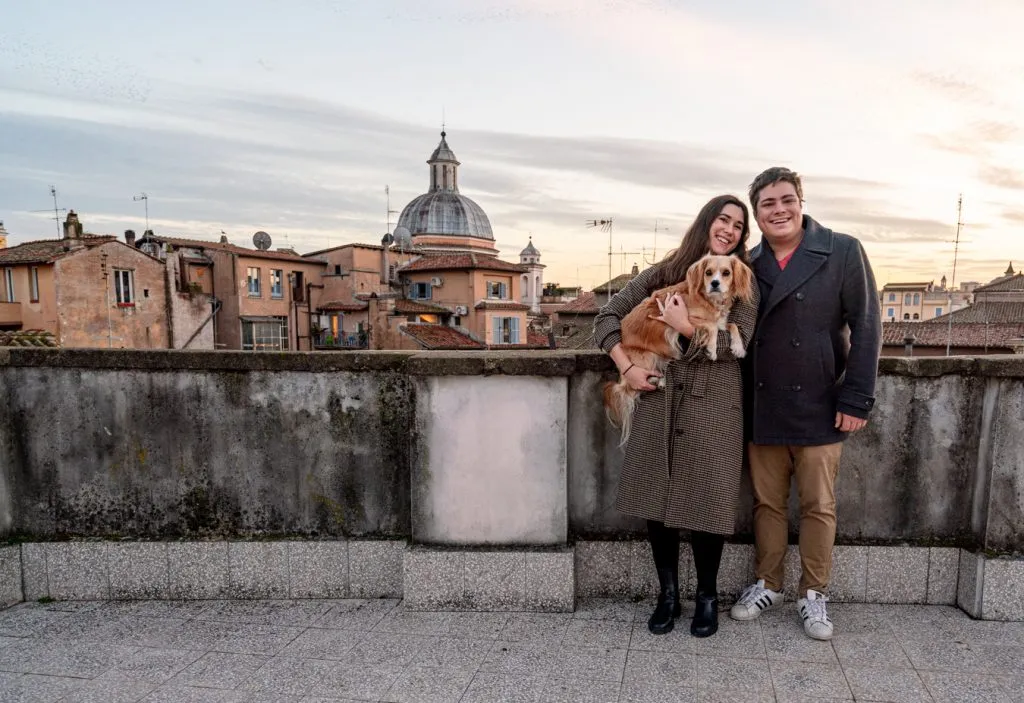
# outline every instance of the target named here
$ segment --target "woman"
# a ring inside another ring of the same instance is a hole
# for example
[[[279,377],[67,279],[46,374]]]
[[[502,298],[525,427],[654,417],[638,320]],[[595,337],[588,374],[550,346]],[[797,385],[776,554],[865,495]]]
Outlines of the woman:
[[[656,389],[647,379],[661,375],[653,370],[632,366],[621,346],[620,324],[623,317],[656,290],[683,281],[688,268],[705,254],[737,254],[747,263],[748,213],[746,205],[733,195],[716,196],[702,208],[677,249],[658,264],[641,272],[601,310],[595,321],[595,339],[609,353],[631,387],[642,391],[636,403],[632,432],[627,443],[616,506],[622,512],[647,520],[649,538],[660,585],[658,603],[647,625],[653,634],[668,634],[681,613],[678,582],[679,528],[689,529],[697,579],[696,605],[690,631],[695,636],[708,637],[718,630],[717,576],[726,535],[734,532],[743,453],[742,387],[740,365],[730,351],[728,332],[719,332],[717,361],[710,361],[701,345],[687,344],[694,331],[681,296],[664,302],[662,319],[680,333],[684,356],[666,367],[665,389]],[[745,347],[749,344],[756,320],[758,298],[756,281],[752,303],[735,302],[729,320],[738,324]]]

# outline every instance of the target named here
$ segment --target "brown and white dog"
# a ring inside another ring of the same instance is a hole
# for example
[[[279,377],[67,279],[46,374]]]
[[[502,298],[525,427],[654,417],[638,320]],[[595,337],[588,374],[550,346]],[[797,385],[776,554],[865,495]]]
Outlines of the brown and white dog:
[[[676,330],[657,318],[661,313],[657,300],[665,303],[675,294],[680,294],[688,310],[689,318],[695,329],[690,345],[703,345],[710,360],[717,360],[717,331],[729,331],[732,352],[736,358],[744,358],[745,350],[737,325],[727,322],[734,300],[751,301],[753,294],[753,276],[751,271],[737,256],[704,255],[690,267],[683,282],[656,291],[624,317],[621,324],[622,346],[631,363],[643,368],[656,370],[663,374],[669,362],[682,357]],[[606,383],[604,387],[604,404],[610,421],[622,430],[620,446],[625,445],[629,437],[636,398],[640,391],[633,390],[621,375],[619,381]],[[664,387],[664,376],[657,380],[658,387]]]

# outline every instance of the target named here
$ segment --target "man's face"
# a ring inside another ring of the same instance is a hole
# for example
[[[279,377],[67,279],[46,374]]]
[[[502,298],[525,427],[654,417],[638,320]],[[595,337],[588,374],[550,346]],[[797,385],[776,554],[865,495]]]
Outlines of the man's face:
[[[761,189],[755,213],[755,218],[762,232],[769,241],[785,242],[798,236],[802,228],[802,205],[793,184],[782,180]]]

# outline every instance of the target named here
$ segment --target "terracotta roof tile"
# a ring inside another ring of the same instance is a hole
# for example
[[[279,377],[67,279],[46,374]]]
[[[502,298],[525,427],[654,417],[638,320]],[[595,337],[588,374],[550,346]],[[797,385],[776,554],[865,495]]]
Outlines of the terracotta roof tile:
[[[1024,291],[1024,273],[1018,273],[1013,275],[1005,276],[998,278],[987,284],[975,288],[973,293],[1004,292],[1013,292]]]
[[[326,266],[326,262],[314,259],[305,258],[297,254],[277,251],[252,249],[212,240],[201,240],[153,235],[152,237],[144,236],[139,242],[149,239],[170,244],[174,247],[183,248],[192,248],[218,250],[255,258],[286,261],[316,265]]]
[[[28,242],[11,247],[0,249],[0,265],[7,265],[37,263],[50,263],[68,254],[81,249],[100,245],[117,240],[112,236],[89,236],[79,239],[57,239]],[[69,243],[71,248],[66,251],[63,247]]]
[[[365,311],[368,307],[367,303],[362,302],[327,301],[316,306],[319,310],[329,312],[352,312]]]
[[[420,324],[407,324],[401,327],[402,332],[413,339],[427,350],[485,349],[486,345],[474,340],[455,329],[444,325]]]
[[[1024,337],[1024,322],[1006,324],[956,323],[950,325],[946,322],[926,321],[928,322],[883,322],[883,344],[890,346],[903,346],[905,336],[910,333],[915,337],[914,346],[945,347],[949,338],[952,347],[981,349],[996,347],[1009,348],[1011,340]],[[951,330],[952,338],[948,337]]]
[[[567,314],[597,314],[601,307],[594,292],[586,292],[557,310],[558,315]]]
[[[451,310],[441,306],[405,299],[396,300],[394,311],[398,314],[453,314]]]
[[[938,321],[947,322],[951,316],[954,323],[983,323],[988,324],[997,323],[1001,324],[1008,323],[1024,323],[1024,302],[1006,302],[1000,301],[996,302],[982,301],[945,315],[934,318],[928,322]]]
[[[400,268],[399,272],[435,271],[469,269],[476,269],[498,271],[506,271],[519,273],[527,270],[523,266],[500,260],[495,257],[473,254],[444,254],[442,255],[425,255]]]
[[[475,309],[492,310],[525,311],[529,311],[531,306],[511,301],[489,300],[483,300],[474,305]]]

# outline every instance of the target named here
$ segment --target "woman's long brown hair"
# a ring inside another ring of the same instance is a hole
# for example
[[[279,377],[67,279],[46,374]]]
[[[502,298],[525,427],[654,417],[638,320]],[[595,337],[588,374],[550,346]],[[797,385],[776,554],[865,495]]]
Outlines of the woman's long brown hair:
[[[743,228],[740,240],[730,254],[736,254],[744,263],[749,265],[749,258],[746,244],[749,237],[750,228],[748,207],[737,197],[729,194],[714,197],[702,208],[684,236],[679,247],[671,251],[656,265],[655,288],[670,286],[683,281],[690,266],[709,252],[710,227],[726,205],[735,205],[743,212]]]

